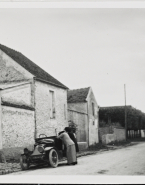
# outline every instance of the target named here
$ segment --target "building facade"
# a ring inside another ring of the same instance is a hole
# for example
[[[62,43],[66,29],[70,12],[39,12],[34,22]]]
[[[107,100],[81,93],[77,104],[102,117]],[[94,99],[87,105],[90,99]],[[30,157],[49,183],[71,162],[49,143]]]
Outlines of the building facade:
[[[56,135],[60,131],[66,126],[68,126],[67,115],[67,87],[51,76],[38,66],[20,53],[5,46],[0,45],[0,149],[3,150],[6,156],[14,156],[19,155],[24,147],[32,148],[35,140],[41,134],[46,134],[47,136]]]
[[[97,103],[93,92],[91,87],[87,87],[89,88],[84,88],[72,90],[68,90],[67,98],[68,106],[68,121],[72,121],[73,122],[77,125],[78,129],[77,134],[77,138],[78,142],[84,142],[88,145],[86,147],[93,145],[99,142],[98,137],[98,111],[99,111]]]

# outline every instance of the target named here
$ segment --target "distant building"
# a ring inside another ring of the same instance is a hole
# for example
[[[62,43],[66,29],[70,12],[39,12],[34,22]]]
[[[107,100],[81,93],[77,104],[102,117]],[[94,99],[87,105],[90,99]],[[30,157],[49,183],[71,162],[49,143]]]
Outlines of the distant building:
[[[67,94],[68,112],[68,121],[71,121],[75,123],[78,127],[77,138],[78,142],[85,142],[87,147],[90,145],[92,145],[99,142],[98,139],[98,111],[99,111],[97,102],[91,87],[87,87],[89,88],[85,88],[70,90],[69,89]]]
[[[107,127],[114,128],[112,127],[121,128],[125,128],[125,106],[112,106],[108,107],[100,107],[99,114],[99,126],[100,128],[99,137],[101,141],[101,137],[104,133],[105,132],[107,133]],[[137,137],[141,137],[141,130],[144,130],[145,128],[145,113],[137,109],[136,109],[130,105],[128,105],[127,107],[126,105],[127,115],[127,137],[130,138]],[[103,129],[104,132],[102,133],[101,133]],[[104,129],[105,127],[106,129]]]
[[[32,147],[34,143],[34,139],[41,134],[46,134],[47,136],[54,135],[68,125],[67,114],[67,87],[46,72],[22,54],[14,50],[2,45],[0,45],[0,107],[0,148],[4,151],[7,156],[9,155],[14,156],[22,151],[23,147]]]

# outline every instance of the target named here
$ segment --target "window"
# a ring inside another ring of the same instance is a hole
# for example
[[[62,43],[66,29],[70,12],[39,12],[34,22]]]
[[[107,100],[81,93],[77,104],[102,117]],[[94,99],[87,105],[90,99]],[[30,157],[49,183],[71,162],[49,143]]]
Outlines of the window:
[[[94,117],[94,111],[95,113],[94,108],[94,103],[92,101],[92,114]]]
[[[49,91],[50,97],[50,118],[55,118],[55,112],[56,114],[55,106],[54,93],[54,91]]]

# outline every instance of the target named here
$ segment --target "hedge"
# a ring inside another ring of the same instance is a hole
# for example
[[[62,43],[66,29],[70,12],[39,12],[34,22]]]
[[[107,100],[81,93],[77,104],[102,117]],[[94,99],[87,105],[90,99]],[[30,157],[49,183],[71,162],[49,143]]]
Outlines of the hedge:
[[[99,117],[100,127],[104,126],[104,124],[107,125],[109,124],[109,120],[110,120],[110,124],[117,123],[118,123],[123,127],[125,127],[125,106],[119,106],[117,107],[100,107],[99,113]],[[131,129],[136,130],[141,129],[145,129],[145,113],[131,106],[126,106],[127,118],[127,129]]]

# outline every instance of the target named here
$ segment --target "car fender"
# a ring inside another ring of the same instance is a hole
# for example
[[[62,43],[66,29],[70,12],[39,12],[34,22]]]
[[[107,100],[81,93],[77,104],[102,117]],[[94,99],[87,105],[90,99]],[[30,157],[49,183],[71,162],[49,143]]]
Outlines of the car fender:
[[[54,148],[55,147],[47,147],[43,150],[46,151],[48,151]]]

